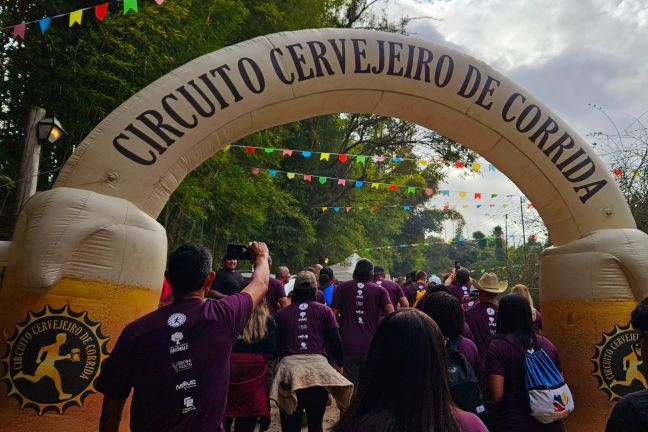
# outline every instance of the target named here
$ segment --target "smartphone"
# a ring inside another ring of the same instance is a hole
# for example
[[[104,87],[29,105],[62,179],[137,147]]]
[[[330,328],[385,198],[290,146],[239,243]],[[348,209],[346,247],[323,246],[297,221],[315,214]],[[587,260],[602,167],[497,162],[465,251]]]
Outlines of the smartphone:
[[[459,261],[455,261],[454,263],[455,269],[458,271],[459,270],[461,266],[460,267],[460,263]]]
[[[251,256],[247,245],[241,244],[228,244],[226,247],[226,255],[225,253],[226,258],[240,260],[250,260]]]

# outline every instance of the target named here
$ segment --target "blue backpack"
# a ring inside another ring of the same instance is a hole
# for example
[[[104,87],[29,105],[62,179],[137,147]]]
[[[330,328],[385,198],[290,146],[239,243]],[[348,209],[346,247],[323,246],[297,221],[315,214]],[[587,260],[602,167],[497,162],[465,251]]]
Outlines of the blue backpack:
[[[531,413],[538,421],[547,424],[564,418],[574,410],[574,401],[570,390],[561,374],[544,349],[537,350],[529,349],[525,354],[525,385],[528,393]]]

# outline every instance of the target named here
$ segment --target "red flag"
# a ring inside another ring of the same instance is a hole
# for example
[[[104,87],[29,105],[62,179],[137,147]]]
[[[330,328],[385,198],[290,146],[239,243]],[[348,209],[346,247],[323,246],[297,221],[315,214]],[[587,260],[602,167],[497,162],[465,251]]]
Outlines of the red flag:
[[[344,163],[348,160],[348,156],[345,154],[339,154],[338,157],[339,161],[343,163]]]
[[[255,151],[255,147],[249,146],[248,145],[245,149],[245,153],[254,153]]]
[[[376,205],[372,205],[370,209],[371,209],[372,213],[373,212],[377,211],[378,207]]]
[[[25,37],[26,25],[24,22],[20,24],[16,24],[14,27],[13,34],[12,38],[17,39],[19,36],[23,41]]]
[[[397,189],[397,185],[393,184],[390,184],[389,189],[391,190],[395,190]]]
[[[481,193],[475,193],[474,195],[474,199],[480,199],[482,198]]]
[[[463,163],[458,161],[456,162],[455,163],[455,167],[458,168],[463,168]]]
[[[532,203],[528,203],[527,208],[530,209],[534,207]]]
[[[444,212],[445,211],[449,210],[449,204],[445,204],[443,207]]]
[[[618,168],[614,170],[614,175],[618,177],[622,176],[622,174],[623,174],[621,169]]]
[[[98,20],[103,21],[106,15],[107,12],[108,2],[95,6],[95,15]]]
[[[305,174],[304,176],[304,180],[310,182],[311,182],[311,177],[312,179],[311,175],[309,175]]]

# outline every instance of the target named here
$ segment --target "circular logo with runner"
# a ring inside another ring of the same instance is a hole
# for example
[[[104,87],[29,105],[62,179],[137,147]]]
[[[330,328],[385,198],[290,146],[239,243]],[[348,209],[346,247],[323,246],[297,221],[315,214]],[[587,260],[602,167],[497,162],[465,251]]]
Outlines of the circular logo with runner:
[[[365,285],[362,283],[358,283],[357,286],[357,288],[361,289],[364,288]]]
[[[182,313],[174,313],[168,318],[167,322],[169,326],[175,328],[179,327],[184,324],[186,320],[186,316]]]
[[[32,406],[40,415],[48,411],[56,411],[61,415],[69,407],[74,405],[81,406],[88,395],[97,392],[93,385],[102,363],[108,357],[107,346],[108,338],[101,334],[101,324],[89,320],[87,312],[75,313],[67,306],[57,310],[46,305],[43,310],[35,313],[30,311],[26,319],[15,326],[14,334],[7,342],[7,352],[1,361],[6,372],[2,379],[7,385],[9,389],[8,395],[17,399],[21,409]]]
[[[495,310],[494,309],[489,307],[488,309],[487,307],[487,314],[491,316],[494,316],[495,312]]]
[[[591,360],[594,365],[594,370],[592,374],[599,381],[599,389],[605,392],[611,401],[617,400],[630,393],[648,388],[648,365],[640,358],[640,346],[638,342],[642,334],[629,324],[625,326],[616,325],[610,333],[603,333],[601,341],[595,345],[595,353]]]
[[[308,304],[306,303],[302,303],[299,305],[299,309],[303,311],[307,309],[308,308]]]

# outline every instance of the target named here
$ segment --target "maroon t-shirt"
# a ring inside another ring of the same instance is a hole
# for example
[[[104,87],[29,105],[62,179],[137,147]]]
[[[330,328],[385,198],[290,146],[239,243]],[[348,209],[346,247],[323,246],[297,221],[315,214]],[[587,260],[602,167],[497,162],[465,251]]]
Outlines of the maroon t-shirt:
[[[269,280],[268,289],[266,296],[266,302],[270,313],[273,317],[277,315],[278,305],[279,299],[286,296],[284,285],[280,280],[271,277]]]
[[[549,424],[543,424],[531,417],[528,399],[528,393],[525,387],[525,367],[524,362],[526,350],[521,342],[512,335],[493,338],[488,349],[486,359],[486,373],[504,376],[504,394],[496,416],[496,422],[497,430],[505,432],[511,431],[540,432],[559,432],[565,430],[562,420]],[[560,360],[556,347],[547,338],[537,335],[537,348],[543,348],[560,372],[561,370]]]
[[[468,302],[469,300],[470,289],[471,287],[470,285],[462,286],[461,287],[454,284],[448,285],[448,289],[452,295],[456,297],[462,304]]]
[[[390,298],[392,304],[395,310],[397,308],[399,303],[399,299],[404,296],[404,292],[400,285],[391,281],[384,279],[386,280],[380,280],[375,282],[376,284],[381,286],[385,288]]]
[[[345,355],[365,357],[368,353],[370,343],[380,321],[385,305],[392,304],[387,292],[384,288],[369,281],[359,282],[353,280],[344,283],[335,290],[333,296],[332,308],[337,309],[340,313],[341,336]]]
[[[478,302],[465,312],[465,320],[469,327],[473,335],[473,339],[478,350],[482,361],[484,360],[488,349],[490,339],[495,335],[497,327],[497,305],[485,302]]]
[[[222,425],[229,382],[229,358],[233,345],[249,319],[253,308],[252,297],[246,293],[237,293],[220,300],[190,300],[178,302],[152,312],[127,325],[119,337],[96,382],[96,389],[112,399],[126,399],[133,387],[134,391],[131,407],[130,428],[134,431],[184,430],[201,431],[223,431]]]
[[[327,330],[339,327],[336,319],[331,309],[327,306],[316,301],[307,301],[309,302],[294,303],[280,310],[276,318],[276,322],[278,329],[278,335],[279,351],[281,356],[305,354],[319,354],[326,356],[326,350],[325,335]]]

